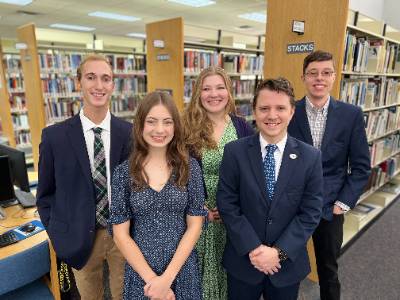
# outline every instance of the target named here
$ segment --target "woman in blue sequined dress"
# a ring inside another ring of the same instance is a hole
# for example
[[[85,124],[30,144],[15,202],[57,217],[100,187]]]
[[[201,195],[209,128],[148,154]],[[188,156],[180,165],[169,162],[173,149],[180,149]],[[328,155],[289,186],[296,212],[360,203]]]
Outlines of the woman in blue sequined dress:
[[[114,240],[127,261],[124,282],[124,299],[167,299],[197,300],[202,298],[201,285],[197,254],[194,248],[200,235],[204,217],[207,213],[204,209],[204,193],[200,167],[196,161],[188,156],[182,136],[182,129],[178,111],[171,97],[165,93],[154,92],[147,95],[140,103],[135,118],[133,133],[134,145],[129,160],[118,166],[113,174],[109,224],[113,225]]]

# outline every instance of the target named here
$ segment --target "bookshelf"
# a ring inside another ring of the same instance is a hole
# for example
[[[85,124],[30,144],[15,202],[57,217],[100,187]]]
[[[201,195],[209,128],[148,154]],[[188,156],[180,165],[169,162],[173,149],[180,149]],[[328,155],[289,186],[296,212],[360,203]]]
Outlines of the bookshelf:
[[[383,22],[370,19],[366,22],[358,22],[361,15],[357,12],[349,11],[345,39],[345,48],[343,58],[343,64],[340,88],[340,99],[349,103],[360,106],[363,110],[367,136],[370,147],[372,172],[367,185],[363,194],[360,198],[356,207],[345,215],[344,230],[344,239],[342,247],[346,247],[354,238],[361,234],[364,228],[389,206],[400,194],[400,79],[400,41],[385,35],[386,26]]]

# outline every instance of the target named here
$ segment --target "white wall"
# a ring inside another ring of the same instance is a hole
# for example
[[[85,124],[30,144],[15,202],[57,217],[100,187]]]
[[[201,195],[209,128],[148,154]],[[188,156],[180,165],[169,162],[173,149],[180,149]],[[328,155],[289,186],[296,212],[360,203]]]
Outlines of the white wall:
[[[385,0],[350,0],[349,3],[349,8],[355,11],[359,11],[362,14],[377,20],[383,20],[383,16],[384,6]],[[397,1],[399,0],[395,0],[393,2]]]
[[[400,12],[400,1],[398,0],[386,0],[384,1],[385,3],[383,13],[383,17],[382,19],[389,25],[399,30],[400,30],[400,16],[399,18]]]

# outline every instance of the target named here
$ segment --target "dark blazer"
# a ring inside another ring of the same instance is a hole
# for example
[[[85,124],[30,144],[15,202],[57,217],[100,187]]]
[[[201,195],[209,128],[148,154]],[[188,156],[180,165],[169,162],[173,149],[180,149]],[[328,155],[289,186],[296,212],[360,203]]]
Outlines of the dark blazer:
[[[333,204],[338,200],[352,208],[356,205],[358,199],[367,183],[370,172],[370,156],[363,117],[362,111],[359,107],[336,100],[331,96],[328,109],[328,113],[325,130],[321,146],[324,181],[324,195],[323,218],[330,221],[333,217]],[[294,137],[313,146],[313,143],[305,107],[305,97],[297,102],[295,113],[289,125],[288,130],[289,134]]]
[[[41,143],[39,147],[40,154],[39,165],[39,177],[37,193],[37,207],[42,221],[53,245],[58,257],[69,265],[80,270],[86,263],[90,255],[95,237],[95,195],[91,172],[90,164],[79,114],[63,122],[43,129]],[[130,150],[130,135],[133,125],[111,115],[110,154],[110,175],[116,166],[126,160]]]
[[[273,200],[267,200],[266,187],[258,133],[248,137],[230,143],[226,145],[220,169],[220,177],[217,193],[217,203],[219,211],[227,231],[227,241],[223,258],[223,265],[229,274],[241,280],[253,285],[261,282],[266,275],[254,268],[248,257],[248,253],[262,244],[270,246],[275,245],[287,253],[289,259],[282,263],[282,270],[270,277],[272,283],[279,288],[299,282],[310,272],[310,268],[306,246],[307,241],[320,221],[322,202],[322,173],[320,151],[289,136],[284,151]]]

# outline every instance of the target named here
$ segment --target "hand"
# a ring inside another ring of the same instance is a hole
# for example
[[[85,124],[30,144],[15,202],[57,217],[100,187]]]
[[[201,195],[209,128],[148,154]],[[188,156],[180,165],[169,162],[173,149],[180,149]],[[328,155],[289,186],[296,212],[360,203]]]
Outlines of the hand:
[[[218,211],[216,207],[212,209],[205,208],[208,210],[208,214],[207,219],[208,217],[208,221],[213,222],[217,222],[221,223],[222,222]]]
[[[338,215],[340,215],[344,213],[344,212],[338,205],[334,205],[333,208],[333,214]]]
[[[175,297],[174,291],[173,293],[172,289],[169,289],[167,293],[167,295],[165,299],[166,300],[173,300],[177,299]]]
[[[150,298],[151,299],[172,299],[170,298],[166,298],[169,296],[170,291],[173,293],[170,287],[172,283],[171,279],[170,281],[166,276],[160,275],[162,276],[156,276],[149,280],[145,286],[144,287],[144,295]]]
[[[278,272],[281,267],[279,260],[279,254],[277,249],[263,245],[261,245],[249,253],[249,257],[251,262],[256,269],[268,275],[272,275]]]

